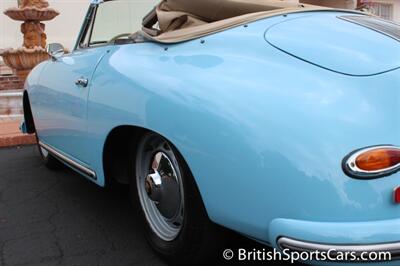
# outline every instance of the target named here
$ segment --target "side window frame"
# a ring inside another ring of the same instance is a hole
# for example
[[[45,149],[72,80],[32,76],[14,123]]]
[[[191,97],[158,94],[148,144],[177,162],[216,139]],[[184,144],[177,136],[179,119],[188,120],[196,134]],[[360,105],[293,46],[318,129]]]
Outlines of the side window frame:
[[[93,28],[93,24],[94,24],[98,6],[98,4],[91,4],[88,10],[79,35],[77,41],[75,45],[74,50],[86,49],[90,48],[89,44]]]

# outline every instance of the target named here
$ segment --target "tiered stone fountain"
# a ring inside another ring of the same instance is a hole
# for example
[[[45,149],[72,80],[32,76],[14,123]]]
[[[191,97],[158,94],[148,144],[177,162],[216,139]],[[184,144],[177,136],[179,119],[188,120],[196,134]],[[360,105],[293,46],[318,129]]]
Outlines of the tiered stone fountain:
[[[17,75],[21,80],[25,80],[32,68],[41,62],[48,59],[49,57],[45,50],[46,42],[45,25],[40,21],[48,21],[54,19],[59,13],[59,12],[49,7],[47,0],[20,0],[18,3],[18,7],[6,9],[3,13],[14,20],[20,21],[24,21],[21,26],[21,31],[24,36],[23,46],[21,48],[13,49],[11,48],[3,50],[0,54],[3,58],[5,64],[13,69]]]

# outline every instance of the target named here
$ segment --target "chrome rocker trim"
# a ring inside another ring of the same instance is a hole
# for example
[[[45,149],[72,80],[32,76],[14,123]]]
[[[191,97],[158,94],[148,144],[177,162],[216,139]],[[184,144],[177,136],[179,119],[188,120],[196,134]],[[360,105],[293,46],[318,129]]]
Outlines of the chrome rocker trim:
[[[40,141],[39,140],[39,145],[43,148],[45,149],[51,154],[61,161],[65,163],[78,171],[83,173],[91,178],[95,180],[97,179],[96,173],[92,170],[73,160],[67,157],[60,152],[56,149]]]
[[[391,261],[400,260],[400,242],[391,243],[373,244],[348,245],[332,244],[325,244],[308,242],[292,239],[285,237],[280,237],[277,242],[278,246],[281,250],[288,249],[291,251],[300,252],[311,252],[315,251],[326,252],[334,250],[337,252],[354,252],[358,258],[362,252],[372,253],[373,252],[389,252],[391,255]],[[331,257],[335,257],[335,253],[333,253]],[[343,261],[341,262],[345,263],[348,261]]]

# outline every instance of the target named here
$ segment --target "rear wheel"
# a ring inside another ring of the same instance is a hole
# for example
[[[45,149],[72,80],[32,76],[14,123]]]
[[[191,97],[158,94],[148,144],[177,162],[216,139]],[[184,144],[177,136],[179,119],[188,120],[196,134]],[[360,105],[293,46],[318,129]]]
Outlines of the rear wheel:
[[[131,170],[131,196],[141,211],[146,238],[155,251],[173,265],[181,265],[204,264],[217,258],[217,253],[223,240],[220,228],[209,220],[196,184],[186,164],[172,144],[157,134],[146,134],[136,148],[131,148],[132,158],[136,158],[135,165]]]

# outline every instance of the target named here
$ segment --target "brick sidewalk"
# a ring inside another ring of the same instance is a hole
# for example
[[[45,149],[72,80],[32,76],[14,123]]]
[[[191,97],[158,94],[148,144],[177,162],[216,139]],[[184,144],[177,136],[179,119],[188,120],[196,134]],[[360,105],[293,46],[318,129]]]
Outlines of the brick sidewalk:
[[[7,147],[25,145],[30,145],[36,143],[36,139],[34,135],[32,135],[22,134],[19,129],[20,121],[21,120],[19,120],[3,118],[1,119],[0,120],[0,148],[3,147]]]

